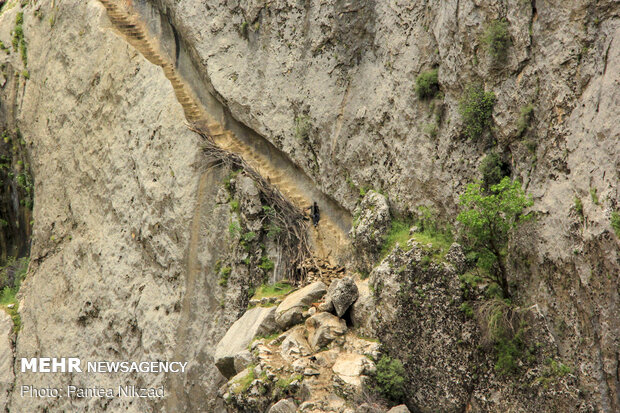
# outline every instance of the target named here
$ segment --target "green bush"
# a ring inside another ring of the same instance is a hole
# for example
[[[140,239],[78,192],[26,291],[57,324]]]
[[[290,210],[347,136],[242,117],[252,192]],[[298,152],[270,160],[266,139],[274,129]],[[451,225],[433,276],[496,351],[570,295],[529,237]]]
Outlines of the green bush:
[[[467,87],[459,104],[459,111],[464,124],[465,134],[469,139],[479,139],[483,134],[492,124],[492,112],[496,99],[494,92],[485,92],[482,85],[472,84]]]
[[[265,271],[269,271],[273,270],[275,266],[273,261],[266,256],[262,256],[261,259],[261,263],[258,267],[264,270]]]
[[[227,267],[222,267],[219,272],[220,278],[218,282],[219,286],[226,287],[231,273],[232,271],[231,267],[225,266]]]
[[[503,178],[509,174],[508,167],[497,153],[493,152],[486,156],[481,162],[479,169],[482,175],[482,181],[483,187],[487,192],[490,187],[499,183]]]
[[[438,69],[435,69],[423,72],[417,76],[416,81],[416,90],[417,96],[421,99],[429,99],[434,97],[439,90],[438,73]]]
[[[377,384],[377,390],[387,398],[397,402],[401,401],[403,399],[405,392],[405,383],[406,381],[404,368],[400,360],[383,355],[377,364],[375,377]]]
[[[496,20],[490,23],[485,31],[482,41],[484,43],[489,54],[495,63],[500,63],[506,59],[507,55],[507,51],[510,41],[510,35],[508,31],[508,25],[507,21],[502,19],[503,20]]]
[[[620,237],[620,213],[617,211],[612,211],[611,216],[611,220],[610,218],[612,228],[613,228],[616,235],[616,236]]]

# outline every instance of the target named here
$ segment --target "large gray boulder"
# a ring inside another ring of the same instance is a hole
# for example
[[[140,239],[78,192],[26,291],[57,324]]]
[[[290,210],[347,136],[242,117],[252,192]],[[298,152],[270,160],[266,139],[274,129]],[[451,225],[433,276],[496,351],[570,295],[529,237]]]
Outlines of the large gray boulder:
[[[269,334],[278,330],[275,320],[275,308],[256,307],[246,311],[245,314],[232,325],[216,347],[214,359],[218,370],[227,378],[234,376],[237,372],[235,366],[235,356],[247,351],[248,346],[256,336]]]
[[[327,311],[333,311],[338,317],[342,317],[347,310],[358,298],[359,293],[355,282],[352,277],[346,277],[332,282],[326,294],[325,303]]]
[[[269,409],[268,413],[295,413],[297,409],[296,405],[295,404],[292,400],[288,399],[282,399],[275,404]]]
[[[315,351],[327,345],[337,338],[345,334],[347,330],[345,321],[327,312],[321,312],[309,318],[305,323],[308,334],[308,340],[311,346]]]
[[[275,320],[281,329],[286,329],[303,321],[303,313],[304,309],[324,296],[327,290],[326,286],[322,281],[317,281],[287,296],[277,308],[275,312]]]

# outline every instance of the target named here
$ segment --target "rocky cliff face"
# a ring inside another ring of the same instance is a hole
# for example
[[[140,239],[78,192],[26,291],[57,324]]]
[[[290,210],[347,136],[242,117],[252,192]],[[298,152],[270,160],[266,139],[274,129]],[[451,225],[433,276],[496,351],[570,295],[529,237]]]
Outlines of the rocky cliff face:
[[[619,342],[620,248],[609,219],[619,207],[620,125],[617,120],[620,74],[620,8],[615,1],[488,1],[409,2],[341,1],[272,2],[135,0],[120,3],[142,20],[207,112],[242,138],[269,148],[271,164],[304,177],[305,192],[321,198],[340,229],[354,216],[355,260],[371,273],[371,284],[344,317],[360,335],[380,334],[386,352],[401,359],[409,379],[404,402],[417,411],[512,410],[615,411],[620,408]],[[4,239],[32,239],[30,268],[20,294],[21,331],[2,352],[4,359],[39,356],[78,356],[84,359],[180,359],[189,361],[189,373],[182,376],[17,375],[6,379],[10,411],[103,410],[215,411],[251,409],[241,396],[226,405],[220,386],[227,382],[214,365],[216,345],[247,306],[251,287],[283,276],[272,268],[280,253],[263,224],[269,206],[249,174],[233,175],[223,166],[205,169],[200,137],[185,126],[190,117],[166,71],[145,58],[112,24],[100,1],[8,1],[0,11],[0,126],[21,133],[10,138],[19,148],[11,156],[16,168],[30,169],[34,184],[34,209],[13,209],[20,230],[3,231]],[[379,243],[389,228],[390,216],[415,215],[422,204],[435,210],[438,219],[452,223],[464,185],[479,177],[479,163],[490,151],[499,154],[512,176],[520,178],[533,198],[536,218],[516,233],[510,245],[509,280],[520,308],[530,308],[531,342],[542,344],[519,381],[494,374],[493,358],[483,350],[484,330],[460,308],[464,301],[458,267],[429,266],[418,247],[392,251],[380,264]],[[16,391],[22,384],[103,386],[147,382],[151,385],[165,384],[169,394],[165,400],[21,398]],[[465,137],[458,107],[467,85],[477,83],[496,94],[492,131],[476,142]],[[505,21],[509,39],[504,62],[498,66],[484,43],[484,33],[493,21]],[[418,74],[437,68],[439,93],[432,100],[418,98],[414,89]],[[562,360],[572,371],[548,386],[529,387],[538,377],[558,376],[545,360]],[[0,205],[10,204],[5,189]],[[277,400],[261,400],[261,409]],[[320,245],[321,231],[312,238]],[[29,195],[23,187],[18,200]]]

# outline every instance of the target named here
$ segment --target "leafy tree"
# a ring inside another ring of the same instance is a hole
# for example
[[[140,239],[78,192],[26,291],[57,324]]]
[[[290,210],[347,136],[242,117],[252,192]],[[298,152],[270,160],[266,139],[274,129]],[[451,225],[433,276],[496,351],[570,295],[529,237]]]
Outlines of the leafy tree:
[[[466,235],[473,247],[478,253],[478,264],[489,272],[491,279],[499,285],[505,297],[510,297],[505,264],[506,246],[511,230],[529,217],[529,215],[523,215],[523,210],[533,204],[530,198],[526,196],[519,181],[511,181],[509,177],[505,177],[497,184],[491,186],[489,193],[485,192],[480,182],[469,184],[466,190],[460,197],[460,205],[463,209],[456,219],[464,225],[467,231]]]

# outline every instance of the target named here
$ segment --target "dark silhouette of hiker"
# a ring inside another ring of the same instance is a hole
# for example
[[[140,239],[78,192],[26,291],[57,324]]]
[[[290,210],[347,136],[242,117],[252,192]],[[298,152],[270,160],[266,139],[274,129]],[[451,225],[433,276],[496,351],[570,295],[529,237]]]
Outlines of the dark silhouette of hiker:
[[[312,206],[311,205],[310,210],[312,221],[314,226],[317,227],[320,219],[320,211],[317,202],[314,202]]]

